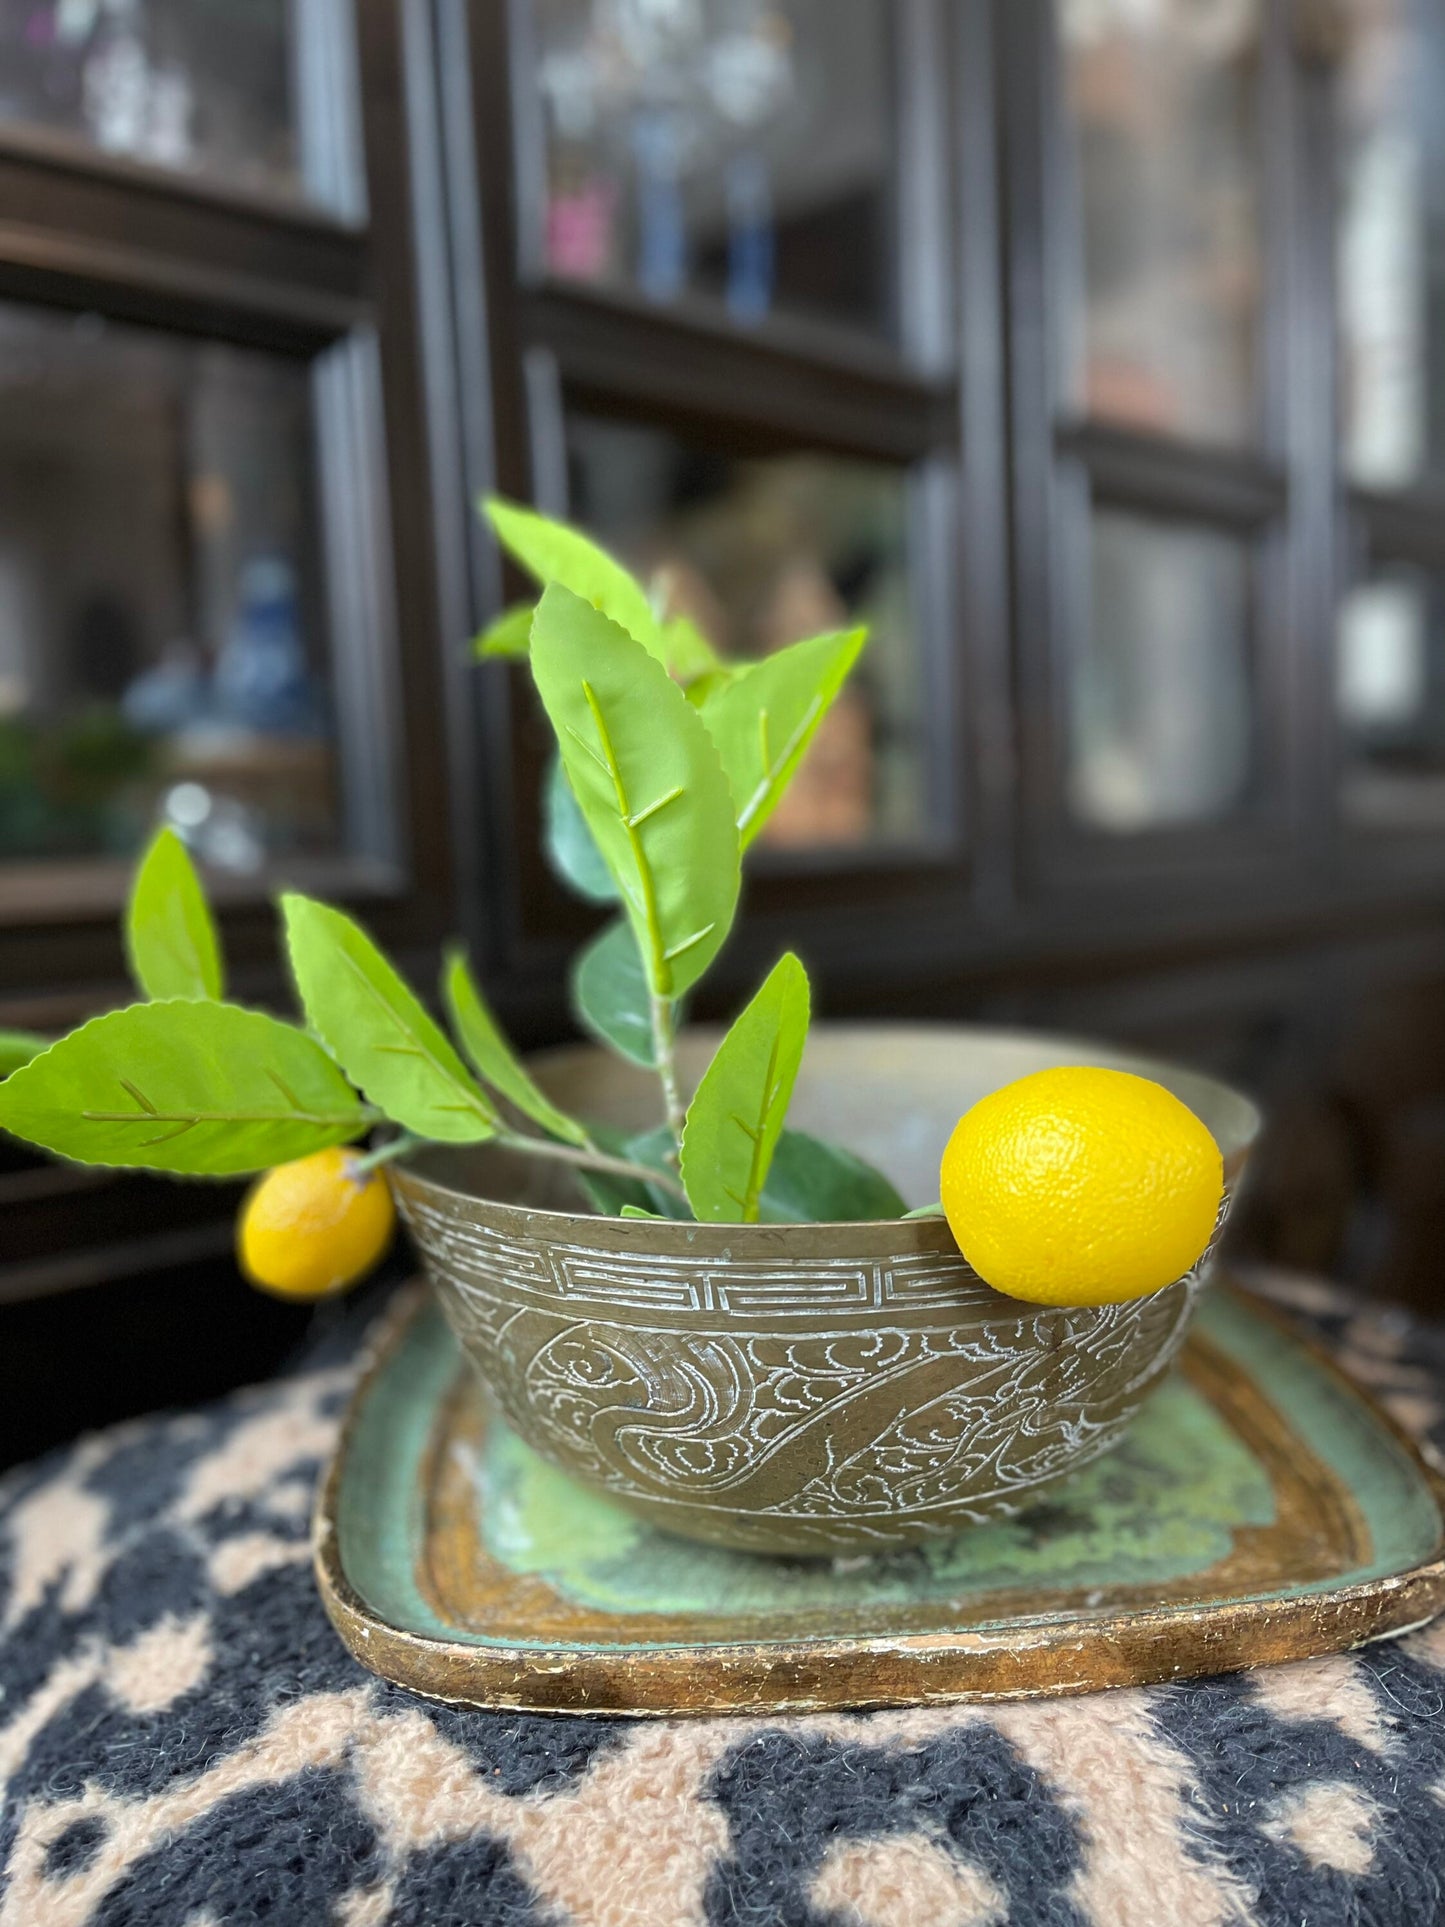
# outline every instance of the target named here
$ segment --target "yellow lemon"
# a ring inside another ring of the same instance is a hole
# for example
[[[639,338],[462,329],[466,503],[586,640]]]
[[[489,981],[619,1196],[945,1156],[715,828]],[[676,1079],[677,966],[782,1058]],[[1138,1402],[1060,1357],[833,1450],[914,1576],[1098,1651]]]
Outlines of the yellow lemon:
[[[242,1204],[237,1224],[237,1251],[242,1268],[253,1282],[276,1296],[295,1300],[320,1298],[345,1289],[371,1269],[385,1252],[394,1230],[395,1214],[389,1188],[378,1172],[355,1173],[356,1152],[334,1147],[272,1169],[257,1181]]]
[[[1007,1295],[1047,1304],[1091,1305],[1132,1299],[1162,1288],[1189,1270],[1201,1257],[1213,1232],[1223,1188],[1222,1154],[1208,1130],[1186,1106],[1160,1085],[1130,1073],[1094,1067],[1065,1067],[1027,1076],[981,1099],[958,1123],[943,1154],[940,1177],[942,1206],[963,1254],[986,1282]]]

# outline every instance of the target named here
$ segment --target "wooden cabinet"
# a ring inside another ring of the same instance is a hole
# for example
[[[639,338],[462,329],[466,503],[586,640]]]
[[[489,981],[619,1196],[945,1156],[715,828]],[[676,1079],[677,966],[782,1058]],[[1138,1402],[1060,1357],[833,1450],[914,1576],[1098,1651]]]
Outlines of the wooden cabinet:
[[[1205,1061],[1257,1087],[1281,1114],[1240,1237],[1258,1256],[1307,1257],[1421,1296],[1435,1287],[1415,1259],[1428,1109],[1445,1090],[1425,1041],[1445,958],[1445,843],[1435,816],[1445,735],[1440,313],[1439,236],[1445,177],[1427,102],[1445,50],[1445,15],[1436,7],[1016,0],[830,9],[828,55],[809,57],[821,10],[802,1],[646,8],[545,0],[492,9],[440,0],[434,15],[457,290],[457,539],[459,593],[479,622],[512,590],[464,502],[494,486],[584,519],[641,566],[684,577],[695,616],[761,647],[778,605],[869,614],[886,698],[865,718],[851,801],[757,863],[744,930],[718,972],[725,993],[796,938],[833,1013],[891,1010],[1092,1028]],[[491,849],[485,915],[494,977],[549,983],[581,924],[533,859],[537,756],[522,679],[499,668],[478,675],[480,765]],[[863,474],[907,529],[851,575],[805,510],[809,487],[839,501]],[[752,571],[795,510],[786,552],[767,585],[745,580],[728,529],[757,530]],[[1420,1080],[1360,1088],[1370,1050],[1408,1059],[1419,1044]],[[718,76],[746,70],[757,87],[736,107]]]
[[[1197,1059],[1255,1086],[1281,1118],[1240,1233],[1256,1254],[1303,1257],[1427,1297],[1433,1122],[1445,1085],[1432,1040],[1445,956],[1445,394],[1438,101],[1445,11],[1399,3],[1129,0],[495,0],[318,0],[317,8],[260,9],[211,116],[197,66],[191,148],[25,121],[24,98],[0,92],[0,342],[37,372],[0,410],[0,518],[46,382],[65,386],[62,484],[125,508],[94,517],[95,553],[156,556],[141,662],[100,694],[126,714],[185,720],[186,674],[246,657],[246,624],[287,603],[302,727],[247,745],[177,726],[121,799],[131,812],[222,801],[220,853],[247,851],[222,890],[243,992],[274,990],[268,876],[299,873],[350,899],[424,972],[444,931],[461,931],[520,1037],[542,1043],[566,1031],[561,965],[588,919],[549,879],[536,845],[545,742],[523,674],[468,664],[463,640],[517,593],[473,508],[493,488],[586,521],[722,641],[751,652],[853,616],[876,631],[866,668],[793,813],[756,857],[742,926],[702,1007],[718,1009],[792,941],[808,956],[825,1015],[898,1012],[1087,1028]],[[113,916],[125,822],[112,810],[43,862],[0,860],[0,1004],[10,1020],[54,1023],[120,993]],[[116,653],[115,609],[52,597],[45,613],[77,689]],[[15,484],[26,553],[72,553],[41,488]],[[9,716],[15,610],[0,519],[0,727]],[[137,11],[181,20],[190,0]]]
[[[358,904],[391,942],[424,955],[452,927],[455,885],[443,719],[447,684],[465,673],[438,628],[414,193],[402,17],[393,6],[144,0],[131,8],[10,8],[0,23],[0,1022],[55,1030],[127,996],[117,925],[132,851],[156,818],[173,821],[205,861],[223,909],[235,992],[261,1000],[280,993],[270,893],[286,875]],[[0,1155],[0,1304],[226,1251],[231,1195],[45,1167],[11,1146]]]

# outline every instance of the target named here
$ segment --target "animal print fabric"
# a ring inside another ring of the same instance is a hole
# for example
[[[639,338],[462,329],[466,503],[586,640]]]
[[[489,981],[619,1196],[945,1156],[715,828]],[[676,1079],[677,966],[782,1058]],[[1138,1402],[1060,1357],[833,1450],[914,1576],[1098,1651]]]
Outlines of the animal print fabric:
[[[350,1660],[326,1622],[312,1585],[306,1539],[311,1492],[351,1386],[346,1364],[327,1363],[201,1412],[157,1418],[88,1439],[0,1485],[0,1927],[832,1927],[1418,1927],[1445,1921],[1445,1624],[1357,1654],[1223,1678],[1053,1702],[849,1716],[639,1724],[447,1710],[376,1681]],[[1445,1448],[1445,1335],[1305,1280],[1265,1280],[1414,1431]]]

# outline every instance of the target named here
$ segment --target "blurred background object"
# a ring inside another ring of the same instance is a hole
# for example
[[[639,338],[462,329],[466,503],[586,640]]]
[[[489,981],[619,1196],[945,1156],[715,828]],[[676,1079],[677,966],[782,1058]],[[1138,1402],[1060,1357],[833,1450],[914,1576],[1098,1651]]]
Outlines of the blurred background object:
[[[874,642],[756,858],[743,926],[717,978],[720,1003],[796,942],[828,1015],[933,1016],[1082,1030],[1194,1061],[1255,1089],[1274,1120],[1232,1235],[1241,1254],[1324,1269],[1438,1311],[1445,1207],[1445,115],[1443,0],[507,0],[0,0],[0,1023],[56,1029],[127,995],[115,924],[131,853],[154,821],[169,820],[209,869],[242,997],[280,1003],[269,898],[290,877],[350,903],[424,981],[445,934],[463,932],[507,1022],[538,1045],[567,1035],[562,965],[589,922],[551,880],[537,847],[545,746],[523,672],[469,666],[463,640],[526,586],[505,572],[471,505],[492,488],[582,521],[722,648],[756,657],[810,631],[867,621]],[[302,1315],[247,1295],[228,1262],[229,1196],[41,1164],[0,1146],[0,1457],[157,1398],[191,1398],[280,1358]],[[65,1359],[66,1397],[35,1398],[51,1357]]]
[[[786,454],[750,460],[727,457],[656,428],[579,413],[568,422],[569,500],[573,513],[644,579],[659,585],[673,613],[687,613],[722,652],[751,659],[802,638],[864,621],[872,630],[869,650],[764,837],[775,845],[854,846],[875,840],[902,846],[925,832],[923,693],[918,676],[908,552],[909,516],[907,478],[887,466],[842,457]]]
[[[830,317],[892,339],[898,330],[894,267],[898,146],[887,6],[876,0],[677,0],[541,0],[532,17],[534,85],[545,128],[546,168],[543,255],[548,272],[586,285],[631,289],[662,303],[696,294],[719,302],[740,323],[758,322],[773,312]]]
[[[309,393],[304,370],[219,343],[196,344],[82,315],[74,319],[14,306],[0,310],[0,751],[0,860],[127,855],[157,817],[168,813],[219,870],[254,871],[276,852],[322,852],[336,847],[337,811],[321,640],[324,630],[311,478]]]
[[[62,134],[109,153],[204,176],[292,193],[301,191],[300,151],[292,102],[292,33],[288,0],[5,0],[0,7],[0,114],[5,120]]]

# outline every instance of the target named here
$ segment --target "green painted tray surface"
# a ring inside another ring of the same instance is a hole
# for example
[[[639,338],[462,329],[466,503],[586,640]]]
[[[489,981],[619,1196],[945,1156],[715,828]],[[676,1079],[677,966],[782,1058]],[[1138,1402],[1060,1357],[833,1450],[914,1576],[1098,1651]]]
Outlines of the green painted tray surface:
[[[546,1465],[498,1422],[490,1427],[474,1473],[481,1541],[492,1558],[515,1574],[537,1574],[564,1600],[619,1618],[617,1648],[646,1652],[648,1645],[627,1637],[626,1615],[776,1615],[782,1641],[790,1614],[836,1607],[853,1621],[870,1607],[904,1608],[956,1601],[978,1631],[1008,1626],[1010,1618],[987,1616],[990,1594],[1055,1593],[1180,1581],[1219,1564],[1239,1530],[1272,1523],[1274,1494],[1264,1466],[1203,1394],[1175,1373],[1156,1391],[1121,1446],[1014,1520],[974,1527],[926,1548],[858,1561],[784,1561],[696,1545],[660,1531]],[[430,1300],[410,1324],[355,1412],[335,1505],[340,1555],[347,1577],[374,1613],[395,1628],[479,1646],[528,1647],[525,1627],[492,1637],[438,1618],[416,1581],[425,1536],[424,1467],[438,1413],[461,1368],[459,1351]],[[1294,1435],[1342,1481],[1367,1524],[1371,1559],[1354,1571],[1233,1597],[1270,1598],[1330,1590],[1407,1571],[1437,1555],[1443,1529],[1438,1505],[1419,1468],[1363,1399],[1275,1322],[1233,1291],[1211,1293],[1198,1313],[1197,1330],[1262,1390]]]

